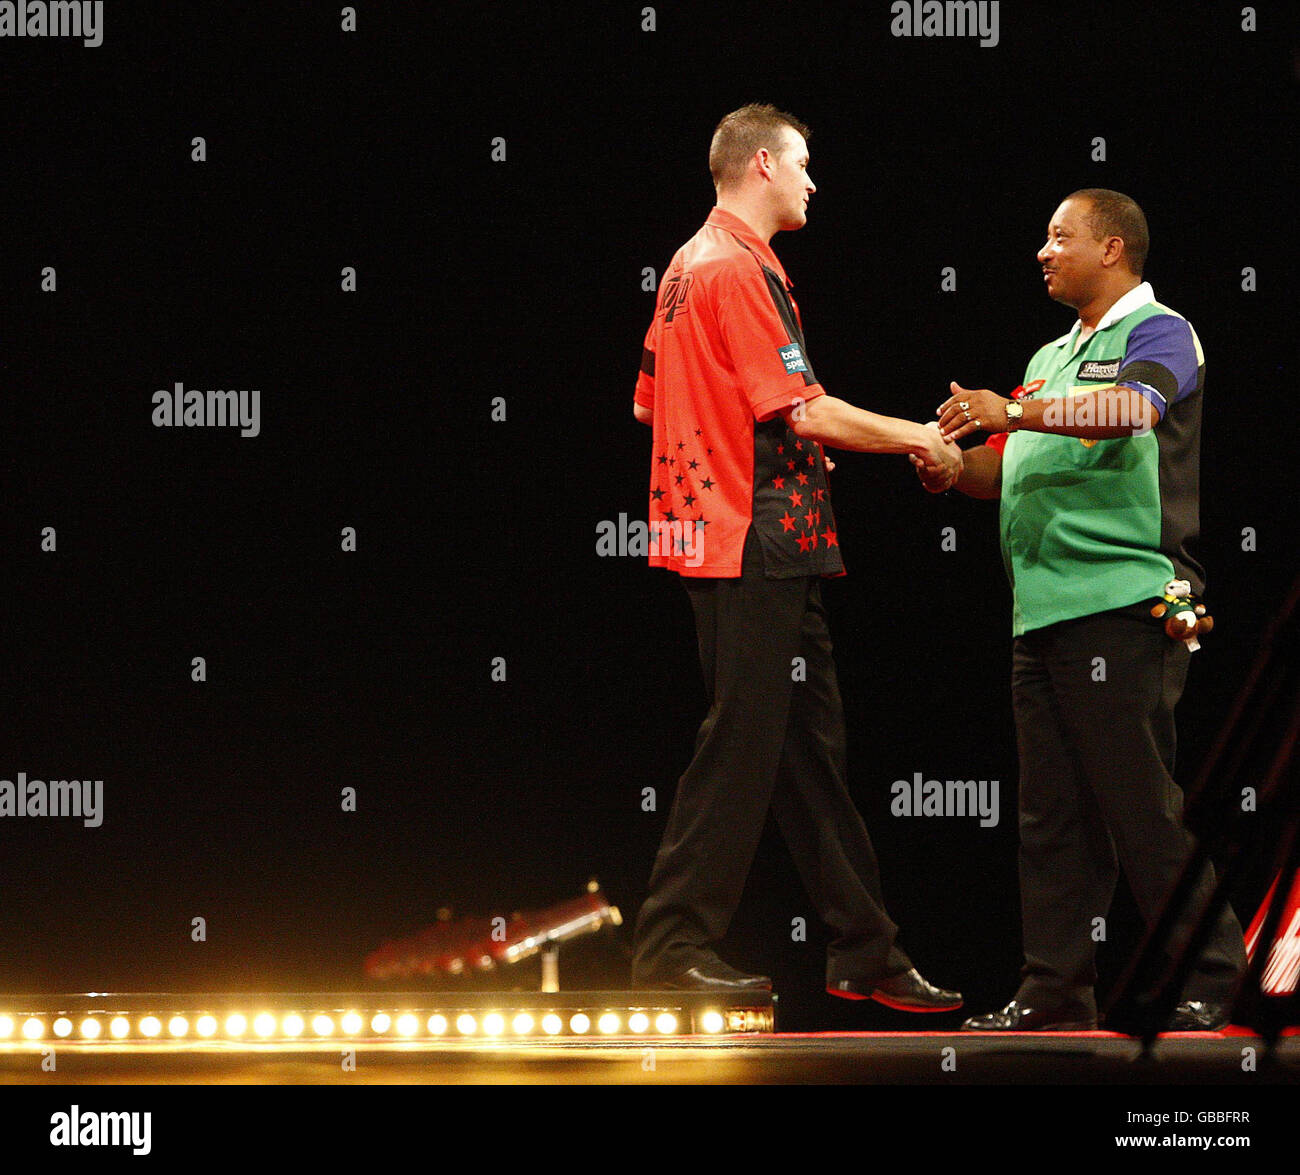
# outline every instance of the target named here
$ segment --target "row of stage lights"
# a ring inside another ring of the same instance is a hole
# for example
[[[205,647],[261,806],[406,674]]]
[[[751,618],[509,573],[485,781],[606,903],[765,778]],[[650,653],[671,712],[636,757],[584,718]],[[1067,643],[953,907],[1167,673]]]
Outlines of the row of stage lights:
[[[215,1015],[172,1015],[165,1021],[153,1013],[133,1019],[126,1015],[87,1015],[77,1024],[68,1016],[55,1017],[47,1026],[48,1017],[32,1015],[18,1018],[0,1013],[0,1044],[46,1040],[49,1031],[55,1039],[82,1041],[223,1041],[276,1043],[309,1040],[348,1039],[411,1040],[431,1038],[487,1039],[603,1035],[672,1035],[692,1029],[689,1023],[683,1028],[679,1016],[671,1011],[619,1013],[609,1010],[591,1016],[584,1012],[539,1014],[519,1011],[509,1019],[496,1011],[478,1015],[463,1011],[452,1018],[439,1012],[424,1017],[410,1011],[394,1015],[381,1011],[370,1015],[368,1034],[364,1015],[356,1011],[337,1015],[318,1013],[309,1019],[296,1012],[280,1015],[267,1011],[249,1018],[241,1013],[228,1014],[222,1023]],[[697,1031],[710,1034],[750,1029],[742,1016],[711,1009],[699,1014]]]

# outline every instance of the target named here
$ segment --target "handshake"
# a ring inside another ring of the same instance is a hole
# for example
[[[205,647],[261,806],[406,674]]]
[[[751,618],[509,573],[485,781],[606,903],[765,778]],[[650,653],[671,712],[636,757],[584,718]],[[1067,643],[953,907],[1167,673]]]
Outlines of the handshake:
[[[943,438],[937,422],[932,421],[921,427],[922,432],[929,435],[921,438],[918,447],[907,454],[915,468],[924,488],[930,493],[941,493],[951,488],[957,481],[964,469],[962,452],[955,442]]]
[[[962,475],[965,462],[956,442],[968,434],[979,430],[1000,431],[1007,427],[1005,400],[986,390],[966,390],[954,382],[950,386],[952,394],[936,411],[937,420],[922,427],[927,435],[909,455],[924,488],[931,493],[941,493],[951,488]]]

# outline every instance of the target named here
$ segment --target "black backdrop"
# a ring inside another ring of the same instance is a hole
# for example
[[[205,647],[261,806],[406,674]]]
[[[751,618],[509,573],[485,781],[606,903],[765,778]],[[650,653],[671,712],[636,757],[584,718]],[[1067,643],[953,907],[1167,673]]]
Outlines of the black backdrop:
[[[489,915],[563,899],[596,875],[629,916],[635,911],[703,706],[688,605],[673,575],[595,552],[599,521],[644,515],[650,436],[630,415],[633,382],[654,295],[642,289],[711,208],[706,147],[718,117],[746,101],[771,101],[809,122],[814,196],[807,228],[773,241],[795,284],[817,373],[830,392],[880,412],[926,419],[952,380],[1007,391],[1034,349],[1072,321],[1044,295],[1034,256],[1058,199],[1079,186],[1117,187],[1143,204],[1153,231],[1148,275],[1159,297],[1194,321],[1208,354],[1202,514],[1215,632],[1198,655],[1180,715],[1182,779],[1193,778],[1293,568],[1293,62],[1282,10],[1259,5],[1259,31],[1242,31],[1241,5],[1004,4],[994,48],[970,39],[892,37],[889,5],[655,5],[655,31],[643,31],[643,4],[360,5],[354,34],[334,4],[106,5],[103,45],[5,40],[0,441],[4,454],[3,777],[104,779],[104,821],[1,819],[0,990],[354,989],[377,941],[428,923],[439,905]],[[849,577],[826,587],[850,730],[852,787],[879,849],[889,904],[921,969],[984,1010],[1011,995],[1019,960],[1008,602],[991,505],[923,494],[904,459],[843,454],[832,480]],[[911,1026],[887,1010],[826,1000],[819,992],[824,939],[778,837],[767,836],[724,954],[776,977],[786,1027]],[[928,778],[999,779],[1001,822],[891,817],[888,785],[920,771]],[[262,431],[153,427],[151,395],[180,381],[188,388],[259,388]],[[566,983],[621,986],[627,965],[610,944],[571,953]],[[1103,960],[1111,981],[1138,929],[1122,893]],[[809,918],[808,942],[792,941],[793,918]],[[957,291],[940,292],[942,267],[956,268]],[[341,788],[356,788],[357,812],[341,811]]]

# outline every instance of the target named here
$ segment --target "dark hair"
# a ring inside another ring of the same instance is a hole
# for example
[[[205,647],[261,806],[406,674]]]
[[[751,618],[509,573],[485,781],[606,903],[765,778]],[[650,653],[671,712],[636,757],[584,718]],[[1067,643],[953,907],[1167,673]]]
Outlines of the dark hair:
[[[709,156],[709,164],[714,183],[719,188],[732,186],[741,180],[754,153],[762,146],[778,152],[782,145],[780,141],[780,127],[789,126],[807,140],[811,134],[810,130],[795,117],[769,104],[750,104],[728,114],[719,122],[712,139]]]
[[[1138,277],[1142,276],[1149,245],[1148,227],[1143,211],[1130,197],[1113,190],[1092,188],[1075,191],[1067,199],[1087,199],[1092,209],[1086,218],[1089,222],[1094,240],[1101,240],[1112,235],[1121,238],[1124,244],[1124,256],[1131,272]]]

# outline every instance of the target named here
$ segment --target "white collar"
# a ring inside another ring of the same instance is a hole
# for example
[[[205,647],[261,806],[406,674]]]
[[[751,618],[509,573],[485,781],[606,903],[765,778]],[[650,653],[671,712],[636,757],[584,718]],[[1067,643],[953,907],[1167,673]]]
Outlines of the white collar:
[[[1140,307],[1155,301],[1153,290],[1150,282],[1142,282],[1119,298],[1100,319],[1093,333],[1097,333],[1125,317]],[[1080,330],[1080,323],[1077,318],[1069,333],[1061,338],[1056,344],[1059,348],[1075,340]]]

